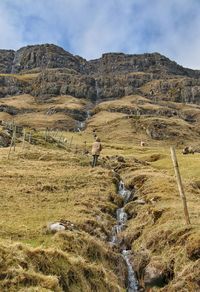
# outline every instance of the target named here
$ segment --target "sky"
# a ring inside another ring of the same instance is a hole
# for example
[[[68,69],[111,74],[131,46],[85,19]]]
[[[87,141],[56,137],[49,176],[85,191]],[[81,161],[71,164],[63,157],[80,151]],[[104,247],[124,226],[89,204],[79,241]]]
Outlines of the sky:
[[[185,67],[196,69],[200,69],[200,0],[0,0],[0,49],[19,49],[20,47],[32,44],[51,43],[58,45],[62,47],[73,54],[82,56],[88,60],[101,57],[102,53],[111,52],[121,52],[135,54],[158,52],[170,58]]]

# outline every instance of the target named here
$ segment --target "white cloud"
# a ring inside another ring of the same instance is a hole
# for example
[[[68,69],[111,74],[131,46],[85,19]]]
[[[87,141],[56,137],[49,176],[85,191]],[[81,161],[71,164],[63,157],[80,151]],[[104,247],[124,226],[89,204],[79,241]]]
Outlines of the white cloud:
[[[15,49],[28,44],[45,43],[54,43],[62,46],[73,53],[78,54],[88,59],[100,57],[101,53],[113,51],[122,51],[130,53],[139,53],[156,51],[166,55],[184,66],[200,69],[200,59],[199,55],[200,45],[200,20],[199,16],[200,10],[200,2],[196,0],[97,0],[0,0],[0,48],[13,48]]]

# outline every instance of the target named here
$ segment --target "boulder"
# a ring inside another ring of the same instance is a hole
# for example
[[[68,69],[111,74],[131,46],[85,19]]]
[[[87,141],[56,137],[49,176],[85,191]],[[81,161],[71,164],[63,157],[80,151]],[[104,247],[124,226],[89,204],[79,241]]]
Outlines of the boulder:
[[[173,277],[173,270],[171,265],[167,265],[167,264],[163,262],[161,258],[157,259],[152,259],[149,264],[145,267],[144,274],[144,283],[145,287],[154,287],[152,286],[162,287],[166,285]]]
[[[11,141],[11,137],[8,133],[4,132],[0,132],[0,147],[8,147],[10,145]]]

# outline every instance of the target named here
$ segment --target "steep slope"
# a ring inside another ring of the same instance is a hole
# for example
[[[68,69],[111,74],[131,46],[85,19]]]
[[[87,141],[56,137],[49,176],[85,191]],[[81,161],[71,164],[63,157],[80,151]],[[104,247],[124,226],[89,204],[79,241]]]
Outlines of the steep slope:
[[[135,270],[141,291],[192,291],[199,291],[199,268],[200,234],[199,204],[200,184],[199,180],[200,146],[200,73],[180,66],[158,53],[138,55],[128,55],[121,53],[104,54],[100,59],[89,61],[73,55],[54,45],[37,45],[22,48],[16,52],[0,50],[0,140],[1,197],[0,214],[0,255],[2,259],[0,266],[0,291],[89,291],[125,291],[128,286],[128,269],[127,262],[123,256],[122,250],[129,250],[128,265]],[[188,201],[191,226],[185,226],[181,201],[178,194],[169,152],[169,145],[177,145],[177,153]],[[102,140],[103,149],[96,168],[91,168],[90,150],[95,134]],[[130,195],[128,201],[123,201],[119,192],[122,179]],[[181,155],[182,145],[191,145],[196,151],[194,155]],[[13,149],[5,147],[10,145],[16,122],[17,127],[16,144]],[[115,234],[115,241],[111,240],[116,227],[121,231]],[[52,231],[52,225],[61,228],[58,232]],[[143,140],[143,147],[139,146]]]
[[[58,46],[46,44],[42,45],[29,46],[22,48],[15,52],[2,50],[0,52],[0,71],[4,76],[4,79],[18,78],[12,74],[20,73],[20,74],[36,72],[40,74],[32,84],[23,89],[23,93],[31,93],[34,95],[49,95],[53,96],[63,94],[69,94],[78,97],[85,97],[94,100],[116,98],[131,94],[140,91],[141,86],[145,86],[148,83],[146,95],[153,92],[159,98],[163,98],[163,93],[167,99],[175,99],[175,101],[199,103],[199,79],[200,75],[199,71],[185,68],[157,53],[137,55],[129,55],[121,53],[111,53],[105,54],[99,59],[88,61],[78,56],[73,55]],[[5,91],[4,96],[13,94],[9,90]],[[19,90],[15,90],[14,94],[19,94]],[[16,84],[15,88],[19,88],[19,84]],[[160,79],[159,83],[153,82]],[[12,76],[4,75],[10,73]],[[7,86],[2,84],[4,88]]]
[[[190,157],[182,156],[178,148],[178,155],[189,207],[191,226],[185,226],[181,201],[179,197],[170,160],[169,149],[160,145],[140,148],[125,140],[120,141],[113,136],[111,140],[103,143],[103,151],[97,167],[93,169],[90,165],[91,157],[87,154],[90,150],[93,137],[85,132],[73,134],[69,132],[62,133],[67,141],[62,150],[56,140],[45,139],[44,133],[35,131],[32,135],[32,143],[18,144],[8,160],[8,149],[4,148],[0,149],[1,159],[1,190],[0,223],[1,229],[0,253],[3,260],[1,266],[0,290],[5,291],[107,291],[124,291],[127,286],[127,266],[120,252],[123,248],[131,251],[130,262],[136,273],[141,287],[146,289],[152,287],[156,291],[199,291],[199,249],[200,245],[199,220],[199,155],[195,154]],[[118,236],[119,245],[110,244],[113,228],[116,224],[116,211],[122,208],[122,199],[117,193],[120,178],[124,181],[131,195],[124,208],[127,214],[127,220],[122,231]],[[66,228],[56,233],[50,231],[49,226],[59,221]],[[123,113],[113,113],[117,119],[122,117]],[[97,130],[97,134],[104,140],[104,133]],[[109,132],[114,131],[114,126],[110,123]],[[53,139],[55,133],[51,133]]]

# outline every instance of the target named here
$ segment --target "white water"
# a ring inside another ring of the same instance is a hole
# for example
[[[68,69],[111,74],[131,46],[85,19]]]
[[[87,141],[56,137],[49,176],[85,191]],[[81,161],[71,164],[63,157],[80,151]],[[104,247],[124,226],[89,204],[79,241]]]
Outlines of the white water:
[[[87,121],[91,116],[90,110],[87,110],[86,113],[86,119],[83,121],[77,121],[77,123],[76,128],[78,132],[80,132],[84,130],[86,126]]]
[[[116,210],[117,224],[112,228],[111,244],[120,244],[118,237],[118,234],[123,231],[126,227],[126,223],[128,218],[127,214],[124,210],[124,208],[120,208]],[[122,252],[122,255],[127,265],[128,273],[128,283],[127,292],[137,292],[138,290],[138,284],[134,271],[130,262],[130,258],[131,252],[132,251],[124,249]],[[122,196],[124,201],[124,206],[129,200],[131,195],[130,191],[126,189],[124,184],[121,180],[119,184],[118,194]]]
[[[119,184],[119,188],[118,192],[120,196],[121,195],[122,196],[124,200],[124,204],[126,204],[130,198],[131,194],[131,192],[125,188],[125,186],[122,180],[121,182],[120,180]]]
[[[99,99],[100,93],[100,88],[98,84],[98,82],[95,78],[95,87],[96,95],[96,99]]]
[[[123,250],[122,253],[123,257],[126,262],[128,270],[128,284],[127,291],[130,292],[137,292],[138,290],[138,284],[136,279],[135,274],[129,259],[130,253],[131,252],[127,250]]]
[[[91,117],[91,113],[90,110],[87,110],[86,115],[87,115],[86,120],[90,118]]]

